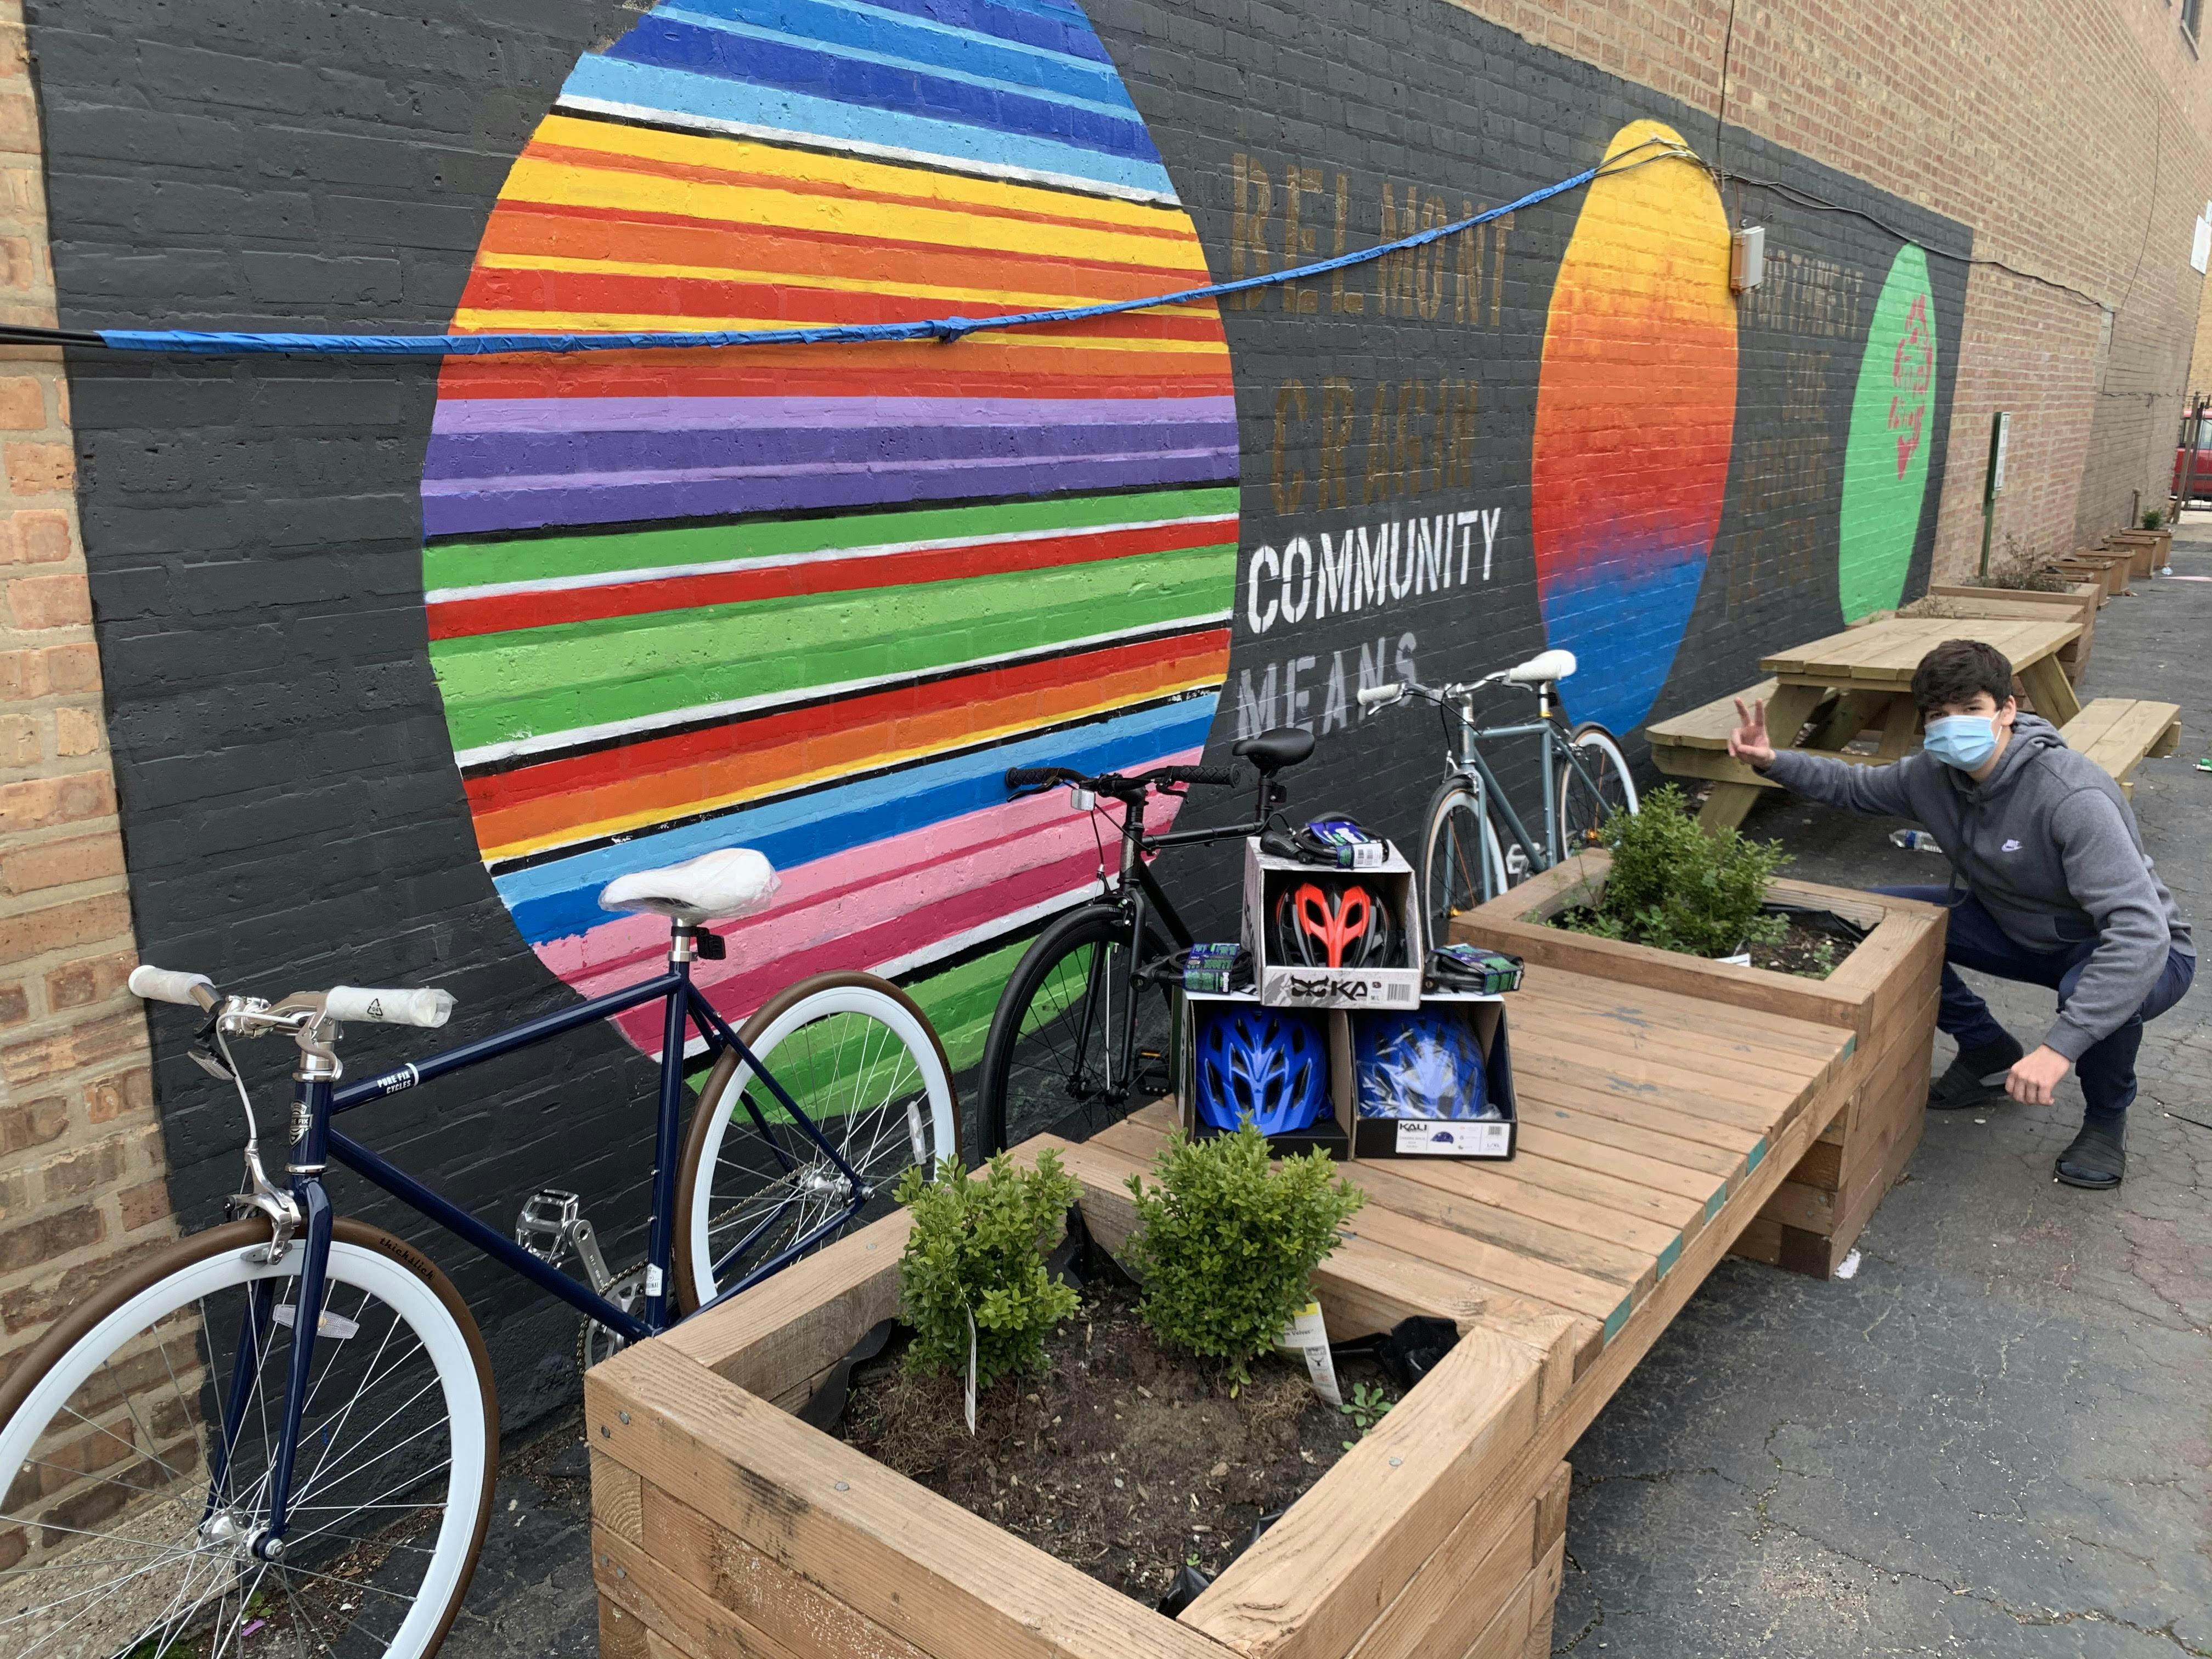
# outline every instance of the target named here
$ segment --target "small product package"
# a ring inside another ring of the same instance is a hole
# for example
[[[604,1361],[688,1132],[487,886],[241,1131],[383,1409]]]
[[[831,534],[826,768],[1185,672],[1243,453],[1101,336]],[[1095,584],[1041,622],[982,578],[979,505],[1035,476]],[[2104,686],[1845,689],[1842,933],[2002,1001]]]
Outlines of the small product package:
[[[1346,1093],[1353,1113],[1354,1156],[1361,1159],[1431,1157],[1501,1160],[1513,1158],[1518,1134],[1504,1000],[1502,995],[1446,991],[1426,995],[1418,1011],[1352,1012],[1344,1017],[1348,1025]]]

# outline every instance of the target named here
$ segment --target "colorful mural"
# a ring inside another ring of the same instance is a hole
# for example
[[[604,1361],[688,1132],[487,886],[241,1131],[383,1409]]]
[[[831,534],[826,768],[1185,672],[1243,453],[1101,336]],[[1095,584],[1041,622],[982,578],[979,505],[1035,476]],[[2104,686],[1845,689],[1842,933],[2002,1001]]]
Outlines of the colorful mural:
[[[1856,382],[1842,482],[1838,586],[1844,617],[1850,621],[1899,603],[1919,537],[1932,443],[1928,427],[1937,379],[1938,337],[1926,257],[1922,248],[1908,243],[1897,252],[1878,296]]]
[[[1596,180],[1589,188],[1555,280],[1545,335],[1531,459],[1531,516],[1540,603],[1549,644],[1575,651],[1582,665],[1565,697],[1576,719],[1595,719],[1624,734],[1642,721],[1667,678],[1698,594],[1725,498],[1737,400],[1737,311],[1728,285],[1729,230],[1710,175],[1694,161],[1668,158]],[[1656,139],[1682,143],[1672,127],[1648,119],[1621,128],[1605,151],[1610,160]]]
[[[431,654],[483,858],[522,934],[547,964],[583,994],[635,976],[665,949],[660,924],[600,912],[595,894],[613,876],[733,844],[759,847],[785,874],[775,908],[732,927],[727,962],[701,964],[701,982],[734,1016],[805,972],[857,966],[907,977],[961,1064],[973,1056],[1024,927],[1091,885],[1097,860],[1090,825],[1056,799],[1007,804],[1000,775],[1012,764],[1133,769],[1197,757],[1224,679],[1237,534],[1237,440],[1226,344],[1211,303],[933,343],[454,362],[445,369],[422,483]],[[500,191],[453,325],[461,331],[736,328],[981,315],[1138,296],[1205,283],[1206,261],[1142,121],[1082,12],[1056,0],[693,0],[659,5],[605,52],[581,58]],[[625,1029],[648,1051],[659,1043],[651,1019]]]

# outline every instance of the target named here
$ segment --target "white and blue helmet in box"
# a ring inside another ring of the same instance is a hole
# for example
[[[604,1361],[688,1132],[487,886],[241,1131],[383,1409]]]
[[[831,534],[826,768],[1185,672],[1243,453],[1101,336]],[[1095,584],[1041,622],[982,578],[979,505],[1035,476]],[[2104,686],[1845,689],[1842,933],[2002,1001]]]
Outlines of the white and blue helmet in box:
[[[1486,1063],[1474,1031],[1464,1020],[1446,1013],[1424,1012],[1361,1017],[1356,1024],[1353,1065],[1358,1112],[1362,1118],[1472,1120],[1498,1117],[1487,1097]]]

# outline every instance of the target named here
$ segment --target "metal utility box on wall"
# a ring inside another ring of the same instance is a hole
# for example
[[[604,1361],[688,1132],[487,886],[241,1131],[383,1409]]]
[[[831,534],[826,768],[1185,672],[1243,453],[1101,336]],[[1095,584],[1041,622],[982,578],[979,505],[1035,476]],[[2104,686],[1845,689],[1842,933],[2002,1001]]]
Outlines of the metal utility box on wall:
[[[1759,287],[1764,278],[1765,229],[1760,226],[1751,226],[1737,230],[1731,238],[1729,285],[1732,293],[1741,294]]]

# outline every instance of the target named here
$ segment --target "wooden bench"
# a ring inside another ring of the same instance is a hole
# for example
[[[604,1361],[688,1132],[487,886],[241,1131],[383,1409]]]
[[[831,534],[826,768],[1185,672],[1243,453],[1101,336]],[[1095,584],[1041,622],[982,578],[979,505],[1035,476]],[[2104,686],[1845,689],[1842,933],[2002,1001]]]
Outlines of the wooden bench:
[[[1781,1016],[1717,1027],[1710,1002],[1534,965],[1509,1006],[1521,1127],[1516,1157],[1499,1163],[1392,1158],[1341,1166],[1368,1199],[1314,1280],[1333,1337],[1382,1330],[1414,1314],[1452,1319],[1463,1334],[1452,1354],[1172,1621],[787,1415],[863,1332],[898,1310],[896,1265],[908,1221],[895,1213],[714,1310],[592,1368],[585,1380],[603,1652],[611,1659],[746,1653],[897,1655],[905,1659],[1521,1659],[1547,1655],[1564,1545],[1568,1450],[1838,1112],[1855,1034]],[[1053,1146],[1080,1184],[1086,1224],[1111,1249],[1134,1224],[1126,1178],[1148,1170],[1174,1118],[1160,1103],[1078,1146],[1038,1138],[1016,1152],[1025,1161]]]
[[[1728,753],[1728,739],[1738,726],[1735,702],[1772,701],[1779,683],[1772,678],[1645,727],[1654,763],[1669,776],[1742,786],[1759,790],[1778,790],[1780,786]],[[1832,757],[1856,764],[1887,764],[1909,750],[1917,731],[1917,722],[1893,718],[1887,719],[1881,741],[1874,753],[1839,753]],[[1814,716],[1827,728],[1820,735],[1838,743],[1850,740],[1857,731],[1838,736],[1834,728],[1855,718],[1850,698],[1837,699]],[[1728,811],[1701,811],[1701,823],[1738,823],[1742,814],[1731,793],[1716,789],[1707,809],[1719,803]]]
[[[2115,778],[2125,795],[2132,798],[2132,770],[2146,757],[2168,756],[2175,751],[2180,738],[2179,708],[2174,703],[2115,697],[2094,698],[2060,730],[2069,746],[2094,760]]]

